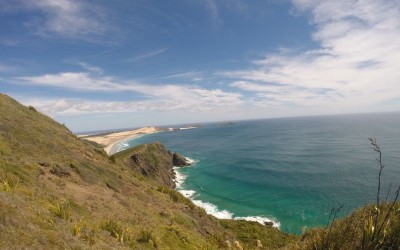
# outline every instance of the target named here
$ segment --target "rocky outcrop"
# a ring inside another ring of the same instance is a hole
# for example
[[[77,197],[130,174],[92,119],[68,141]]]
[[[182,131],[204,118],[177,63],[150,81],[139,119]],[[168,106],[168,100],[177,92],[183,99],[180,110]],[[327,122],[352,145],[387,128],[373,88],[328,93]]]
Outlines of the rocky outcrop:
[[[176,153],[172,153],[168,150],[159,142],[154,143],[142,145],[133,149],[129,156],[125,161],[129,166],[144,176],[148,177],[154,180],[160,184],[172,188],[177,187],[174,181],[175,175],[173,168],[175,166],[186,166],[190,165],[185,158]]]
[[[173,156],[173,160],[172,158],[173,164],[174,166],[181,167],[192,165],[186,160],[186,158],[182,156],[177,153],[174,153]]]

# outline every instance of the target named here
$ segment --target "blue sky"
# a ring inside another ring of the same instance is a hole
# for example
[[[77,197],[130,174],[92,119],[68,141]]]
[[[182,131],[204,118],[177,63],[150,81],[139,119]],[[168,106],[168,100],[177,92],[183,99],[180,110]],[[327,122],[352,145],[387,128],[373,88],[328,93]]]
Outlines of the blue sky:
[[[26,105],[32,105],[76,131],[213,121],[346,113],[400,111],[400,2],[396,0],[331,1],[303,0],[282,1],[274,0],[171,0],[167,1],[143,0],[128,1],[124,0],[80,0],[5,0],[0,2],[0,90]]]

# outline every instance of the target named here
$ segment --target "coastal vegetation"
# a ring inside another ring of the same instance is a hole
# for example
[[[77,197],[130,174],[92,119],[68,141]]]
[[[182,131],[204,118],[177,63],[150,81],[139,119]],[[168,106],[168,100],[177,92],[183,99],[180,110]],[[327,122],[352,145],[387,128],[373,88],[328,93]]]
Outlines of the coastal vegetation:
[[[391,183],[389,187],[384,200],[381,200],[381,178],[384,167],[382,156],[382,152],[376,140],[372,138],[368,138],[374,150],[378,155],[376,159],[378,164],[378,178],[376,198],[376,203],[368,205],[358,209],[349,216],[343,219],[336,221],[336,217],[342,206],[332,210],[331,215],[333,218],[331,223],[324,228],[316,229],[312,229],[306,232],[302,237],[301,249],[400,249],[400,204],[398,201],[400,190],[400,185],[391,193],[392,187]],[[389,198],[391,195],[394,197],[390,202]]]
[[[33,249],[229,249],[240,249],[239,246],[245,249],[400,249],[400,205],[396,200],[399,193],[398,188],[384,199],[378,199],[382,196],[378,190],[376,204],[368,205],[357,210],[345,218],[336,219],[340,209],[336,209],[330,224],[323,228],[314,228],[307,230],[300,236],[285,233],[270,226],[248,221],[220,220],[208,214],[174,189],[172,165],[174,160],[174,155],[160,143],[141,145],[116,154],[109,158],[100,145],[78,138],[67,128],[32,108],[26,107],[5,95],[0,96],[0,249],[28,248]],[[379,171],[383,171],[382,164]]]

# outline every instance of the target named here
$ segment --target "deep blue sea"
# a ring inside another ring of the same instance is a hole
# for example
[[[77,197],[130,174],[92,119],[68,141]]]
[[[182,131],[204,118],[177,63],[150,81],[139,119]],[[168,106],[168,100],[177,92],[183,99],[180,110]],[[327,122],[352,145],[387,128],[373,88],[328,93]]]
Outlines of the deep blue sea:
[[[382,198],[384,198],[391,182],[395,185],[400,185],[400,113],[385,114],[372,114],[314,117],[269,119],[253,121],[241,121],[229,126],[223,123],[205,124],[195,129],[164,132],[144,136],[118,145],[120,150],[144,143],[159,141],[172,151],[176,151],[196,162],[190,167],[178,169],[179,190],[209,212],[221,218],[237,218],[273,220],[282,231],[299,233],[304,227],[323,226],[327,223],[331,208],[344,205],[341,216],[345,216],[358,207],[376,200],[378,165],[375,159],[377,155],[368,141],[368,137],[375,137],[381,145],[385,167],[382,176]]]

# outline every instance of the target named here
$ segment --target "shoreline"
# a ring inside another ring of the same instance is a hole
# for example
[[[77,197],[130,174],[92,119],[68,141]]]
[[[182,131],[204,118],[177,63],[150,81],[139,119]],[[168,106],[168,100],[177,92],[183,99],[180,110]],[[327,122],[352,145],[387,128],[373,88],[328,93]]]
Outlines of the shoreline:
[[[166,130],[158,127],[153,127],[147,126],[149,127],[144,127],[137,129],[126,131],[112,133],[104,135],[91,135],[87,137],[82,137],[80,138],[95,142],[101,145],[104,149],[108,156],[109,155],[113,155],[112,150],[115,145],[124,141],[136,138],[140,136],[141,135],[151,134],[161,132]]]
[[[196,191],[183,189],[182,186],[185,182],[187,176],[179,171],[181,167],[177,167],[173,167],[174,176],[172,180],[176,185],[174,189],[193,202],[197,206],[205,209],[206,213],[214,216],[219,219],[224,219],[241,220],[258,222],[259,224],[274,227],[280,229],[280,222],[274,218],[267,217],[263,215],[254,216],[235,216],[233,212],[227,210],[221,209],[216,205],[200,199],[195,199],[198,195]],[[107,134],[83,136],[81,138],[95,142],[102,145],[108,156],[118,152],[111,150],[118,144],[130,140],[138,138],[143,135],[151,134],[160,132],[193,129],[198,127],[193,127],[173,128],[143,127],[138,129]],[[184,157],[188,163],[194,165],[199,161]]]
[[[196,206],[205,209],[206,213],[220,219],[240,220],[257,222],[262,225],[276,228],[280,231],[281,222],[275,218],[263,215],[255,215],[239,216],[235,216],[234,212],[224,209],[220,209],[217,205],[207,201],[200,199],[195,199],[200,195],[194,190],[189,190],[182,187],[185,183],[188,176],[179,171],[183,168],[194,167],[198,160],[194,160],[188,157],[183,156],[190,165],[185,167],[181,167],[173,166],[174,177],[173,181],[177,184],[174,190],[180,193],[185,197],[191,200]]]

